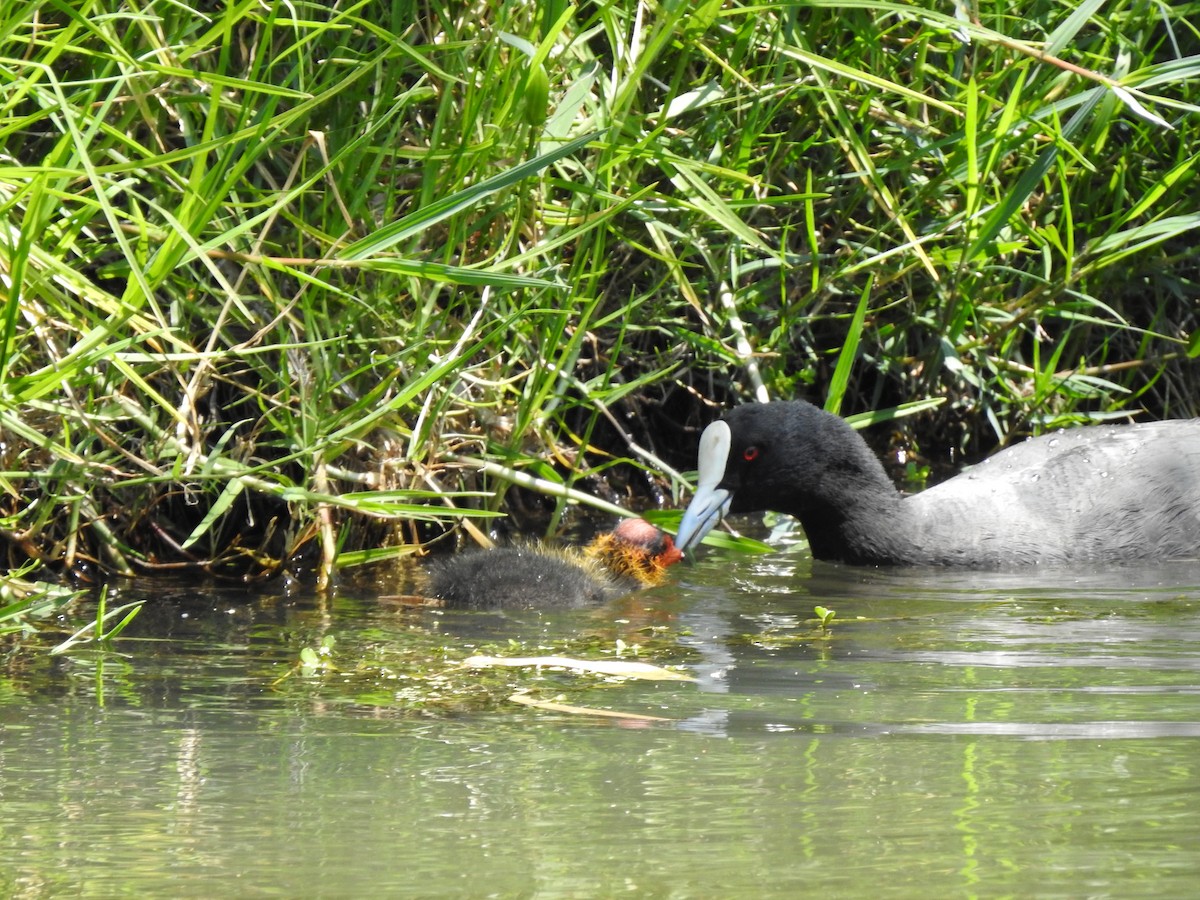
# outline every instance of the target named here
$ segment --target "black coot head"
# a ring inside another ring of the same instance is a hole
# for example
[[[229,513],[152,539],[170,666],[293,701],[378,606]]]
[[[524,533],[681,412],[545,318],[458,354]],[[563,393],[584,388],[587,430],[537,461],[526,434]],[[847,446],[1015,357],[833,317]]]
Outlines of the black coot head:
[[[751,404],[732,409],[722,420],[730,430],[730,444],[721,486],[731,493],[730,513],[772,510],[787,511],[785,507],[801,500],[808,487],[819,484],[831,467],[837,468],[836,449],[842,442],[841,429],[853,433],[842,421],[805,402],[797,401],[789,403]]]
[[[725,513],[772,510],[801,515],[806,507],[817,504],[826,481],[873,461],[864,459],[852,429],[841,420],[801,400],[787,403],[751,404],[732,409],[724,418],[707,427],[700,438],[697,491],[683,518],[676,541],[683,552],[696,546]]]

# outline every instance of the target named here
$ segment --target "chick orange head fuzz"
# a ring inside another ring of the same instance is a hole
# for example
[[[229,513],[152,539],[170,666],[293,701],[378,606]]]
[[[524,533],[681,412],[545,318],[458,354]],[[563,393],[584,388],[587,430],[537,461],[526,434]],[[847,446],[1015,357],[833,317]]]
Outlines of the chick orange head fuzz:
[[[664,568],[682,560],[683,556],[681,552],[675,545],[672,537],[642,518],[623,519],[613,532],[614,537],[619,541],[633,548],[643,550],[657,561]]]
[[[682,554],[671,537],[642,518],[630,518],[622,521],[612,532],[599,536],[589,545],[588,554],[599,561],[617,575],[633,578],[641,585],[651,585],[659,583],[663,580],[666,568],[682,560]]]

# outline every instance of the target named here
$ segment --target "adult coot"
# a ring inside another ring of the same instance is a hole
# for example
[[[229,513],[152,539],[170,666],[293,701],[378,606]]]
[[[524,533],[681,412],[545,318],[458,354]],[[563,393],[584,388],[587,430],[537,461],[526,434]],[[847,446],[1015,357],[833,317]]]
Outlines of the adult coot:
[[[1200,419],[1077,428],[1035,438],[1009,448],[937,486],[907,498],[898,492],[862,438],[843,420],[802,401],[742,405],[705,429],[700,440],[698,489],[683,518],[676,541],[682,551],[694,548],[724,513],[774,510],[800,519],[815,558],[870,565],[935,565],[1004,568],[1036,564],[1200,557]]]
[[[430,563],[430,591],[443,607],[465,609],[538,609],[579,607],[599,604],[663,580],[666,568],[683,558],[670,536],[641,518],[623,520],[613,531],[600,535],[582,550],[549,548],[541,545],[520,545],[465,553]]]

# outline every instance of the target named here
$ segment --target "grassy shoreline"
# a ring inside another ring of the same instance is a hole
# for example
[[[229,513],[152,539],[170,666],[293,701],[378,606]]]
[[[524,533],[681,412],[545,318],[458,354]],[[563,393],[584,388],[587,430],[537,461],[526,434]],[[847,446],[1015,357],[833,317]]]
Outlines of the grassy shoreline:
[[[1006,4],[977,4],[973,19],[896,3],[702,4],[233,4],[220,8],[154,3],[12,4],[0,16],[0,201],[4,315],[0,323],[0,543],[5,553],[0,624],[28,622],[29,578],[186,570],[258,579],[285,570],[323,572],[470,522],[532,506],[551,529],[581,495],[637,507],[678,505],[698,429],[724,405],[757,397],[808,396],[849,414],[925,401],[893,440],[937,460],[979,454],[1029,431],[1112,416],[1200,414],[1197,230],[1200,226],[1200,3],[1034,3],[1017,19]]]

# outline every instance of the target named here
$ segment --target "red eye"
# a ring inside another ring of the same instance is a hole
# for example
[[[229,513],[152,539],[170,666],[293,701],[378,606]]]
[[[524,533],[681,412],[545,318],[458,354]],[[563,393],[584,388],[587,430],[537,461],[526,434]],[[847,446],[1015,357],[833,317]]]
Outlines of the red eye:
[[[743,459],[748,462],[754,461],[759,455],[760,451],[757,446],[749,446],[743,452]]]

